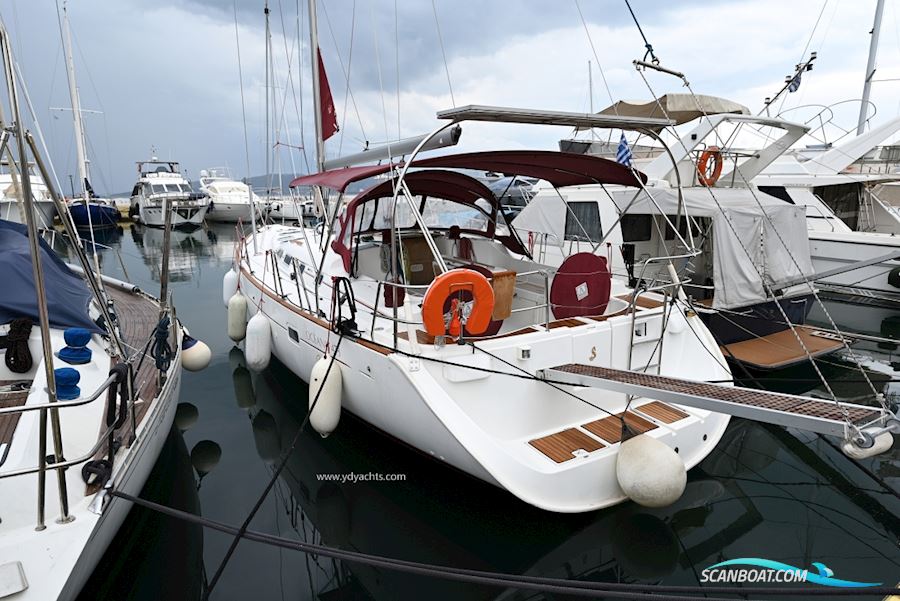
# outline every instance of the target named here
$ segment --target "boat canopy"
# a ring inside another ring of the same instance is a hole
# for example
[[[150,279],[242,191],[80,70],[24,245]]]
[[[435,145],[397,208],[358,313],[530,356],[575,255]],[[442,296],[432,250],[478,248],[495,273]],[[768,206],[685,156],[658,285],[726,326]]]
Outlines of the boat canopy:
[[[735,308],[770,300],[759,274],[763,274],[768,286],[776,290],[797,281],[814,276],[806,222],[806,208],[785,202],[758,191],[751,192],[747,189],[716,189],[714,193],[707,188],[684,188],[683,193],[687,214],[694,218],[702,217],[711,219],[714,245],[713,258],[714,308]],[[672,216],[679,214],[678,190],[673,188],[648,188],[636,194],[630,190],[610,190],[611,198],[620,211],[630,214],[665,214]]]
[[[4,292],[0,297],[0,323],[6,324],[17,318],[29,318],[36,324],[39,320],[35,282],[32,269],[30,247],[25,226],[0,219],[0,281],[4,282]],[[50,326],[56,328],[81,327],[97,333],[106,333],[90,318],[88,310],[92,295],[83,279],[69,269],[67,265],[58,257],[44,240],[40,240],[43,271]]]
[[[404,180],[411,195],[420,198],[417,208],[429,230],[452,230],[454,235],[465,233],[496,239],[517,255],[527,252],[510,226],[501,218],[498,223],[499,202],[491,190],[482,182],[461,172],[429,169],[409,172]],[[416,222],[405,200],[398,197],[395,221],[391,214],[395,180],[385,180],[362,192],[349,202],[340,218],[340,233],[332,244],[332,249],[342,257],[345,269],[350,270],[354,237],[391,230],[392,220],[398,229],[416,228]]]
[[[468,153],[438,156],[414,161],[410,167],[421,168],[470,169],[531,177],[547,181],[556,187],[597,184],[615,184],[629,186],[640,186],[648,181],[643,174],[611,160],[593,156],[552,151],[512,150]],[[402,165],[387,163],[382,165],[355,166],[298,177],[291,182],[290,187],[307,186],[324,186],[344,193],[349,184],[385,173]]]
[[[723,98],[706,95],[695,95],[683,93],[669,93],[657,99],[645,101],[621,100],[603,110],[598,114],[638,118],[664,118],[673,120],[678,125],[692,121],[705,115],[728,113],[747,115],[751,114],[748,108],[743,105]]]

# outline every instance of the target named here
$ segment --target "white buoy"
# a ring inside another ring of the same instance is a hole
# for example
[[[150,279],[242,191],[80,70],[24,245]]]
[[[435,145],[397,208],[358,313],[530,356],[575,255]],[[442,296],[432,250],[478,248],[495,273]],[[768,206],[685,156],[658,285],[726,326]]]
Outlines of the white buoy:
[[[259,372],[266,369],[270,361],[271,355],[271,326],[269,321],[262,311],[258,311],[249,321],[246,328],[245,357],[248,366],[251,370]]]
[[[859,447],[850,440],[845,440],[841,445],[841,449],[844,454],[853,459],[859,460],[869,458],[880,454],[890,449],[893,445],[894,440],[891,432],[884,432],[874,438],[874,444],[868,448]]]
[[[184,368],[189,371],[200,371],[206,368],[209,364],[211,360],[211,350],[204,342],[185,333],[182,342],[182,348],[181,361]]]
[[[239,342],[245,338],[247,326],[246,320],[247,306],[247,299],[239,290],[231,296],[228,302],[227,317],[227,331],[229,338],[235,342]]]
[[[687,478],[685,466],[678,454],[670,447],[658,440],[646,434],[640,434],[629,439],[621,444],[617,458],[616,469],[617,480],[624,493],[637,504],[647,507],[665,507],[677,501],[685,490]]]
[[[310,423],[313,427],[323,438],[328,436],[337,426],[340,419],[342,387],[342,377],[339,363],[335,360],[329,371],[328,366],[332,363],[332,358],[327,355],[315,362],[309,380],[308,394],[309,408],[315,401],[315,406],[310,415]],[[321,387],[321,391],[316,402],[316,397]]]
[[[232,296],[238,291],[239,274],[232,268],[223,276],[223,304],[227,307]]]

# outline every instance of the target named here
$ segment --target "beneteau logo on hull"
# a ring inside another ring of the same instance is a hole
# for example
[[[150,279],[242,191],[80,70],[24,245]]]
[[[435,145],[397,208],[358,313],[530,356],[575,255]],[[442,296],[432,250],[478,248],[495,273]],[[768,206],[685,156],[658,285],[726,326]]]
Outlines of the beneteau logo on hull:
[[[780,562],[761,558],[739,558],[718,563],[702,570],[700,578],[701,583],[808,583],[824,586],[847,588],[856,588],[881,586],[881,583],[860,582],[835,578],[832,570],[822,563],[815,561],[812,565],[815,572]]]

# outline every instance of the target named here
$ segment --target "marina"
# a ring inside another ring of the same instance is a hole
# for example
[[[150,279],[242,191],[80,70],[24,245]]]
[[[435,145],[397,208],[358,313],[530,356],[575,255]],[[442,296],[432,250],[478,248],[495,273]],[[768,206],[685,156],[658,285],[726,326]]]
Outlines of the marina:
[[[95,31],[135,11],[128,1],[108,11],[60,0],[46,6],[14,3],[0,11],[0,354],[0,601],[127,599],[672,599],[900,599],[900,149],[900,117],[891,114],[893,56],[881,38],[884,21],[900,14],[887,0],[856,6],[781,6],[809,37],[804,46],[785,45],[773,10],[736,1],[708,7],[710,24],[741,10],[735,41],[760,26],[769,46],[736,58],[727,75],[703,70],[683,29],[694,6],[648,6],[626,0],[604,9],[578,1],[552,15],[526,1],[517,9],[432,2],[425,14],[397,4],[236,0],[227,7],[161,3],[128,36],[115,29],[101,49]],[[491,15],[530,25],[529,34],[482,35]],[[111,64],[150,37],[166,43],[139,52],[110,88]],[[863,73],[861,99],[847,99],[843,80],[851,70]],[[49,23],[52,43],[37,47],[30,35]],[[801,55],[781,84],[771,77]]]

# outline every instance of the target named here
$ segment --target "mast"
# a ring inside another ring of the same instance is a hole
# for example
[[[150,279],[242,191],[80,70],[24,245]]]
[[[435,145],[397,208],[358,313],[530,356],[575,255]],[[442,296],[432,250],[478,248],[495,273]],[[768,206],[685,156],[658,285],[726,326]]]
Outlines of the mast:
[[[870,33],[871,37],[868,59],[866,70],[860,111],[857,130],[857,135],[861,135],[864,131],[871,89],[872,81],[875,70],[875,64],[884,5],[884,0],[877,0],[876,8],[873,27]]]
[[[85,201],[89,200],[86,183],[89,179],[89,172],[86,154],[85,134],[83,125],[79,94],[76,82],[74,61],[73,56],[71,34],[68,17],[67,2],[63,0],[62,8],[63,20],[63,42],[69,90],[70,94],[72,111],[74,122],[76,142],[77,164],[81,182],[82,196]]]

